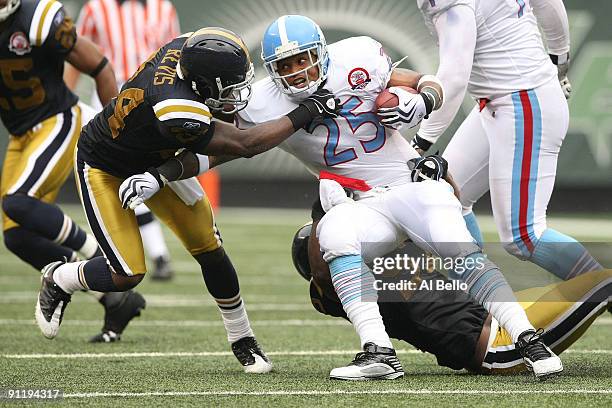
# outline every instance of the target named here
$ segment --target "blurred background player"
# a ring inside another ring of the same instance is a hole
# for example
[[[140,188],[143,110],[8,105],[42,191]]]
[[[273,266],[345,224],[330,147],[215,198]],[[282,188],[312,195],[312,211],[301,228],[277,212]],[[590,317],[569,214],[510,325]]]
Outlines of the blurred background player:
[[[448,97],[444,106],[423,122],[413,145],[425,152],[448,127],[458,110],[466,91],[478,102],[452,138],[444,153],[460,193],[466,223],[475,239],[482,243],[482,236],[472,210],[473,204],[489,189],[493,213],[500,239],[506,251],[522,260],[529,260],[564,280],[585,272],[602,268],[584,246],[571,237],[547,227],[546,212],[555,181],[558,156],[568,128],[569,114],[567,100],[572,89],[566,76],[569,63],[569,33],[567,16],[562,0],[528,0],[515,2],[502,0],[477,1],[471,0],[417,0],[431,33],[438,39],[440,63],[437,74],[444,85]],[[539,21],[551,55],[546,53],[538,27]]]
[[[2,170],[1,188],[4,241],[7,248],[24,261],[39,270],[51,262],[65,259],[73,261],[102,255],[95,239],[83,230],[57,206],[53,204],[61,187],[73,168],[74,151],[82,125],[82,112],[76,96],[66,87],[62,77],[64,61],[94,78],[101,100],[107,104],[117,93],[113,71],[107,60],[89,40],[77,37],[71,18],[67,15],[61,3],[54,0],[0,0],[0,32],[2,36],[0,51],[0,117],[11,134]],[[117,340],[130,319],[139,314],[144,305],[144,300],[138,293],[128,292],[123,294],[94,294],[105,308],[105,320],[102,332],[91,340],[97,341]]]
[[[173,231],[200,266],[206,286],[218,305],[232,350],[247,373],[268,373],[273,367],[256,342],[240,292],[237,274],[224,248],[207,198],[194,178],[201,167],[195,153],[229,155],[249,157],[270,149],[313,120],[337,115],[340,106],[329,92],[322,91],[306,100],[290,113],[277,120],[243,131],[230,124],[211,120],[212,112],[243,109],[249,101],[254,71],[246,45],[234,32],[217,27],[209,27],[174,39],[149,58],[130,78],[121,93],[85,126],[79,140],[76,157],[77,182],[86,215],[104,255],[82,262],[54,262],[45,267],[35,313],[37,324],[46,338],[54,338],[58,333],[66,305],[76,290],[126,291],[140,283],[146,272],[142,243],[133,209],[144,200]],[[189,178],[197,186],[199,195],[192,201],[165,183]]]
[[[159,48],[180,35],[180,27],[178,17],[174,6],[170,0],[89,0],[83,6],[76,24],[78,35],[87,37],[99,47],[102,52],[111,62],[114,69],[119,89],[146,59]],[[165,242],[160,224],[144,204],[135,209],[146,253],[154,265],[150,278],[157,280],[167,280],[173,276],[169,252]],[[65,75],[67,85],[74,91],[80,75],[80,71],[68,66]],[[103,107],[93,93],[91,104],[97,113]],[[85,124],[92,118],[86,117]]]

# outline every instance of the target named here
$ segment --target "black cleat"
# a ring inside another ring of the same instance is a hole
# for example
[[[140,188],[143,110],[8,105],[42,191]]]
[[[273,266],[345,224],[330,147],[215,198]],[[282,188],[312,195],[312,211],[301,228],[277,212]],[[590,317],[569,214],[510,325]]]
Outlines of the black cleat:
[[[273,367],[269,359],[261,349],[254,337],[245,337],[231,344],[231,347],[234,354],[243,367],[246,373],[267,373],[271,371]]]
[[[542,328],[537,331],[529,330],[521,333],[515,346],[522,356],[527,367],[534,375],[538,380],[543,380],[553,375],[563,371],[563,366],[559,357],[549,348],[545,345],[541,338],[544,331]]]
[[[382,347],[368,341],[364,346],[364,351],[357,354],[354,360],[347,366],[333,369],[330,373],[330,379],[347,380],[357,381],[362,380],[396,379],[404,376],[404,371],[398,358],[393,348]]]
[[[151,274],[151,279],[154,280],[163,281],[172,279],[174,272],[169,261],[165,257],[161,256],[156,258],[155,258],[154,262],[155,266]]]
[[[123,331],[131,320],[135,317],[140,316],[141,312],[146,306],[146,302],[142,295],[134,291],[130,290],[125,292],[111,292],[107,293],[100,299],[100,303],[104,306],[105,310],[104,325],[100,333],[92,337],[89,341],[93,343],[105,343],[119,341]]]
[[[71,300],[71,295],[63,291],[53,280],[53,272],[60,266],[66,263],[62,261],[58,261],[46,265],[42,270],[41,287],[35,309],[35,318],[38,326],[44,336],[49,339],[54,339],[57,335],[63,318],[64,312],[68,304]]]

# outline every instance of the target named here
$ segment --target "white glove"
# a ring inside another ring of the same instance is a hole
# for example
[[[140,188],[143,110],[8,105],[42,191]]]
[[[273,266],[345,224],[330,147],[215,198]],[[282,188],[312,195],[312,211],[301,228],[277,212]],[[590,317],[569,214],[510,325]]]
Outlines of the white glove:
[[[337,205],[347,202],[352,202],[353,200],[347,196],[346,192],[343,188],[337,181],[328,179],[321,179],[320,182],[319,191],[321,204],[324,211],[327,212]]]
[[[561,87],[566,99],[570,98],[572,90],[571,84],[567,76],[567,74],[569,69],[570,61],[569,53],[558,56],[550,55],[552,62],[556,65],[558,72],[558,77]]]
[[[391,87],[387,90],[396,95],[399,100],[398,106],[393,108],[380,108],[377,113],[381,119],[380,121],[383,125],[394,129],[398,129],[405,125],[410,129],[415,127],[428,115],[425,102],[421,94],[415,94],[398,87]]]
[[[119,198],[124,209],[129,208],[133,210],[138,206],[155,195],[165,184],[163,178],[156,169],[152,168],[145,172],[146,173],[134,175],[126,179],[119,187]]]

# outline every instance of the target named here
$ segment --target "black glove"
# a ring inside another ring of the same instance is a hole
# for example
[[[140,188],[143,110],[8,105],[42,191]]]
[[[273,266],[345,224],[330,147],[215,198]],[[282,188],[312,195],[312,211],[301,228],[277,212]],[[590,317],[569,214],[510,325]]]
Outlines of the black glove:
[[[408,163],[409,168],[412,170],[411,175],[412,182],[418,182],[426,180],[433,180],[437,181],[445,178],[448,172],[448,161],[441,156],[437,155],[431,155],[426,157],[411,159]]]
[[[337,98],[329,91],[325,89],[320,89],[300,103],[299,106],[287,115],[292,122],[295,130],[305,127],[314,120],[318,119],[333,118],[337,117],[342,107],[338,98]]]

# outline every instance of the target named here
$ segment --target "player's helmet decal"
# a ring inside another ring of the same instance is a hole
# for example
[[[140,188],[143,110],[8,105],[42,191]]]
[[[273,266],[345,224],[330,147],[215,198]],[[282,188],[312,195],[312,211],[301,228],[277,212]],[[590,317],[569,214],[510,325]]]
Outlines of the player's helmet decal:
[[[296,15],[285,15],[274,21],[266,30],[262,42],[262,58],[267,72],[282,92],[297,99],[303,99],[314,93],[327,78],[329,60],[326,40],[319,26],[308,17]],[[282,76],[277,73],[278,62],[284,59],[307,51],[311,64],[303,70]],[[287,79],[301,73],[305,73],[313,67],[318,67],[319,77],[303,88],[290,86]]]
[[[4,7],[0,8],[0,22],[4,21],[9,17],[16,12],[20,5],[21,4],[21,0],[8,0],[6,5]]]
[[[191,83],[193,90],[202,97],[209,108],[214,111],[222,111],[226,113],[234,113],[246,107],[251,97],[254,74],[254,70],[247,47],[242,39],[232,31],[217,27],[206,27],[190,35],[183,45],[177,71],[180,78]]]

